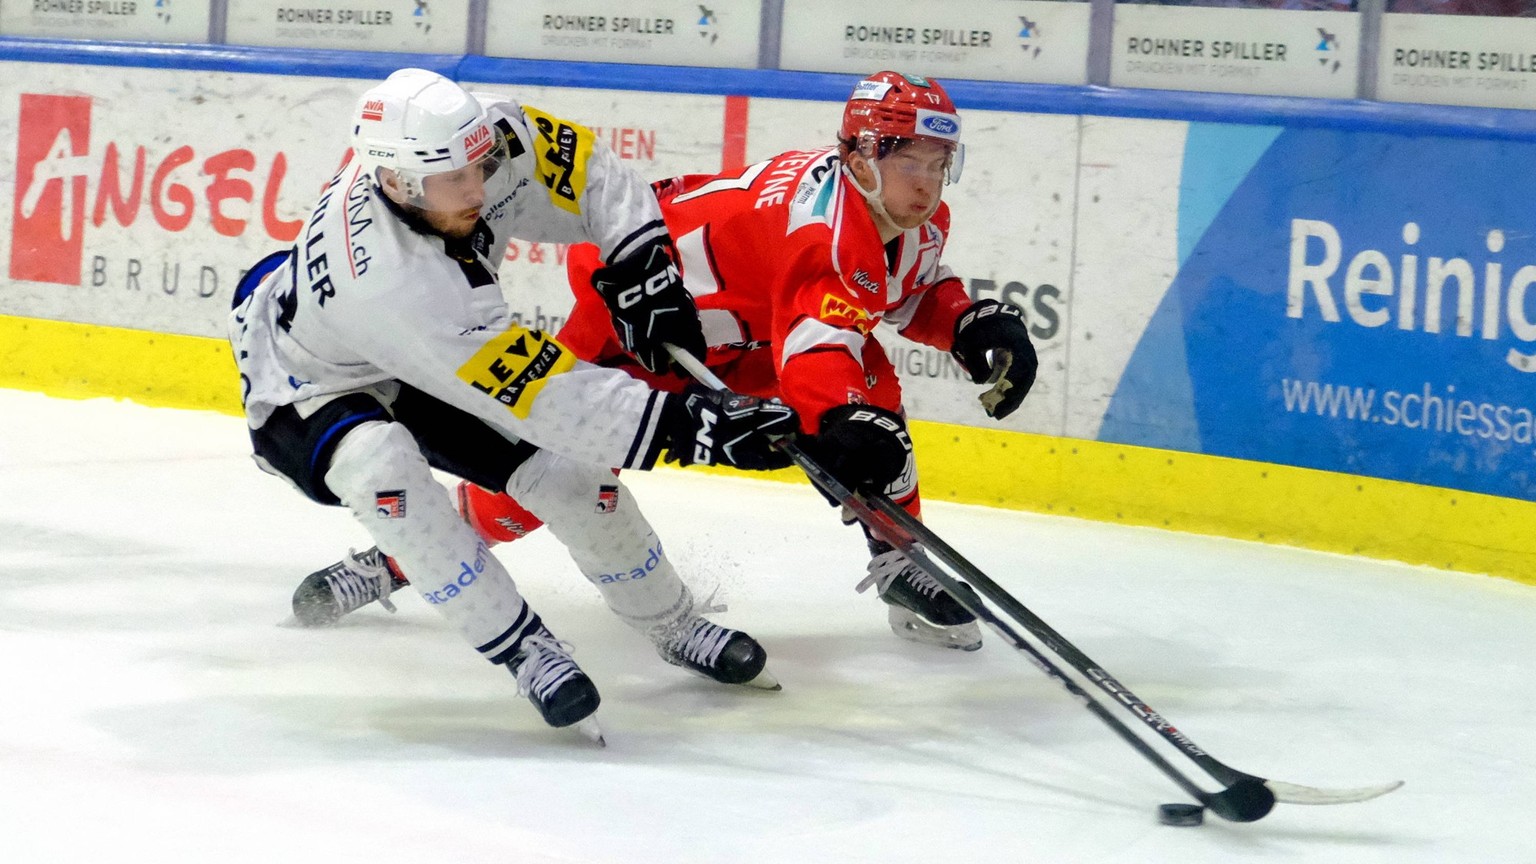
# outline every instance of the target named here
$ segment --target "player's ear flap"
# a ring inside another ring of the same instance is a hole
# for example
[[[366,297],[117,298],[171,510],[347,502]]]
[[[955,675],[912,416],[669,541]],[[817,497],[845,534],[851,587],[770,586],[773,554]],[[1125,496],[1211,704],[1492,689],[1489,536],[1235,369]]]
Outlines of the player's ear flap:
[[[397,172],[387,168],[379,168],[377,178],[381,187],[391,199],[399,203],[407,197],[402,186]]]

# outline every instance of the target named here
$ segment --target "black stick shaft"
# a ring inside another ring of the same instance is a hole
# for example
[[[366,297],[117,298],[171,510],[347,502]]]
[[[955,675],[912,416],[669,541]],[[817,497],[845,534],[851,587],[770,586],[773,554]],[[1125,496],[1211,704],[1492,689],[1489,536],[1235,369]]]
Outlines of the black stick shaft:
[[[1233,802],[1234,784],[1259,784],[1263,779],[1237,771],[1210,756],[989,577],[920,522],[882,494],[853,493],[787,437],[776,442],[816,484],[850,510],[872,532],[895,547],[937,581],[966,608],[1057,681],[1096,716],[1186,792],[1228,818],[1246,821],[1262,817],[1274,800],[1238,813],[1239,806],[1256,804],[1251,801]],[[994,614],[979,598],[959,585],[957,579],[934,562],[926,550],[930,551],[1050,649],[1153,729],[1228,789],[1218,795],[1203,791],[1129,729],[1049,659]],[[667,346],[674,359],[703,383],[716,390],[726,390],[724,383],[701,362],[673,346]]]
[[[881,526],[875,532],[920,566],[960,603],[1013,647],[1026,655],[1045,674],[1059,683],[1094,715],[1186,792],[1202,803],[1208,803],[1209,795],[1152,748],[1087,692],[1072,678],[984,604],[977,601],[975,595],[967,591],[929,559],[910,532],[899,530],[898,526]],[[814,477],[822,477],[840,488],[828,490],[859,512],[858,500],[793,444],[782,444],[783,448]],[[879,521],[876,512],[866,509],[861,515],[872,521]]]
[[[1015,648],[1027,655],[1037,667],[1059,683],[1092,713],[1186,792],[1203,803],[1208,803],[1209,795],[1129,729],[1060,668],[1021,636],[1016,631],[930,559],[923,547],[940,548],[923,541],[920,535],[933,533],[884,496],[867,496],[874,499],[872,508],[863,495],[850,491],[792,442],[783,439],[778,445],[815,481],[851,510],[875,533],[920,566],[963,606]],[[964,575],[978,585],[984,582],[1010,600],[1010,596],[973,566]],[[899,520],[892,517],[892,510],[907,518]],[[1027,621],[1019,620],[1020,624],[1028,629]],[[1025,609],[1016,600],[1013,605]]]
[[[1245,779],[1256,779],[1217,760],[1065,638],[929,529],[883,495],[860,496],[866,500],[870,510],[900,529],[929,550],[939,556],[982,594],[1059,656],[1178,749],[1219,782],[1229,785]]]

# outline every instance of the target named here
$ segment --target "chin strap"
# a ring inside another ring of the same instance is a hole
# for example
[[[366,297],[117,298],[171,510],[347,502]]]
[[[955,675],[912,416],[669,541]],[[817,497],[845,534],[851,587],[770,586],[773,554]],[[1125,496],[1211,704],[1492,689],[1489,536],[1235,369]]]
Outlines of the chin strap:
[[[867,190],[862,186],[846,163],[841,164],[840,169],[846,178],[867,202],[877,219],[884,222],[889,227],[900,229],[890,216],[883,203],[881,195],[883,188],[883,180],[877,164],[872,158],[867,160],[875,179],[874,190]]]

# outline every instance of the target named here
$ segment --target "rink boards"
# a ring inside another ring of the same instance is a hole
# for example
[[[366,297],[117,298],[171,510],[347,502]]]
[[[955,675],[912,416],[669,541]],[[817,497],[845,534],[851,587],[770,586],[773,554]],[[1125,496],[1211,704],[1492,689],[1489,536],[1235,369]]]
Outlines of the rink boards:
[[[1252,538],[1532,579],[1536,348],[1536,240],[1528,211],[1536,180],[1519,167],[1536,155],[1536,125],[1511,111],[1407,108],[1262,99],[1238,122],[1177,95],[956,82],[968,151],[963,181],[945,192],[955,220],[946,260],[977,296],[1003,299],[1023,307],[1041,358],[1040,379],[1021,411],[1000,425],[981,414],[973,387],[945,354],[895,338],[886,345],[903,379],[928,496]],[[233,367],[221,338],[232,289],[246,265],[295,239],[316,193],[346,152],[343,123],[365,81],[393,65],[425,63],[587,125],[647,177],[736,168],[783,150],[830,142],[850,76],[692,70],[372,55],[367,69],[280,65],[258,50],[201,55],[188,48],[167,67],[0,61],[0,176],[13,186],[0,231],[0,385],[237,412]],[[509,305],[529,326],[556,329],[570,307],[562,245],[513,243],[501,273]]]

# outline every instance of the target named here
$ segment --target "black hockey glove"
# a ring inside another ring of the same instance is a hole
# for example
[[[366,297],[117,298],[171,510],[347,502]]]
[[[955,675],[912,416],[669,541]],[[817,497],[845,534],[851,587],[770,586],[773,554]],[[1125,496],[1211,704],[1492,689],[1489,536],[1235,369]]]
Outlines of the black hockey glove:
[[[675,259],[675,253],[668,238],[656,238],[620,261],[595,270],[591,283],[607,304],[621,346],[651,372],[663,372],[669,367],[670,356],[663,345],[671,343],[703,361],[705,353],[705,343],[694,300],[684,287]]]
[[[1017,409],[1033,385],[1038,370],[1038,360],[1020,309],[988,298],[973,303],[956,322],[952,354],[976,384],[989,383],[994,385],[980,396],[980,400],[988,415],[1001,420]]]
[[[776,400],[766,400],[725,391],[713,391],[694,384],[685,393],[667,395],[659,432],[667,452],[664,460],[683,464],[725,465],[745,470],[770,470],[788,467],[792,462],[790,457],[771,443],[776,438],[791,435],[798,429],[798,416],[792,408]]]
[[[905,473],[913,450],[903,418],[898,414],[886,409],[868,405],[855,404],[835,407],[822,415],[818,434],[808,442],[806,448],[821,466],[852,491],[882,492]]]

